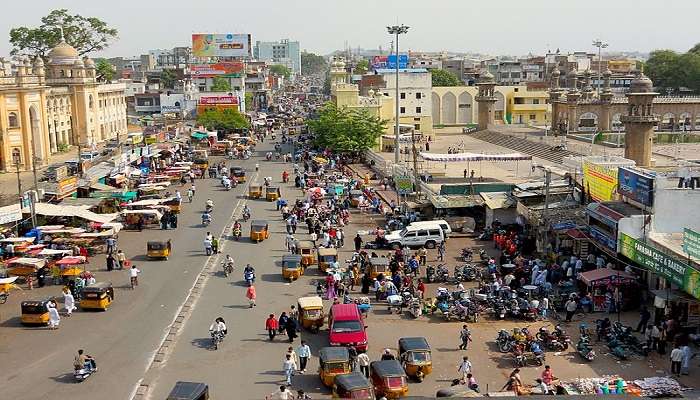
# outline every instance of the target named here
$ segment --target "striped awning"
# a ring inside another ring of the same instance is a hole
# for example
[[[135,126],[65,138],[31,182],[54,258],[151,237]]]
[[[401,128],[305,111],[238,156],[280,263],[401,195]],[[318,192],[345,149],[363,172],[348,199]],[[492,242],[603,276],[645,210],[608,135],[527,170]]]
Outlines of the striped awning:
[[[520,153],[498,154],[489,154],[467,153],[446,154],[421,152],[420,155],[423,159],[430,161],[456,162],[473,161],[508,161],[531,160],[532,156]]]

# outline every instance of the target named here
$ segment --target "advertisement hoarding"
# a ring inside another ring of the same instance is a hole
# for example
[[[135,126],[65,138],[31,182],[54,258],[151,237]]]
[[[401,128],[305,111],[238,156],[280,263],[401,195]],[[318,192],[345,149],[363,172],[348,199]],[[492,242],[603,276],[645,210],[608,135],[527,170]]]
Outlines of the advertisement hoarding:
[[[618,170],[618,193],[623,196],[647,206],[653,206],[654,192],[654,176],[635,169],[624,167],[620,167]]]
[[[618,167],[614,166],[601,165],[588,161],[583,162],[584,184],[584,189],[591,197],[595,201],[606,201],[613,200],[616,190],[618,182]]]
[[[218,105],[222,104],[231,105],[238,105],[238,98],[235,96],[202,96],[199,100],[199,105]]]
[[[620,253],[643,267],[656,274],[664,277],[676,286],[683,288],[684,291],[696,298],[700,299],[700,272],[691,267],[687,264],[673,257],[667,255],[647,244],[633,238],[623,233],[620,233]]]
[[[196,57],[251,57],[251,34],[236,34],[228,33],[226,34],[192,34],[192,54]]]
[[[244,69],[243,63],[239,62],[219,62],[221,63],[194,65],[190,67],[190,73],[192,78],[205,78],[222,77],[226,78],[233,77],[240,77]]]

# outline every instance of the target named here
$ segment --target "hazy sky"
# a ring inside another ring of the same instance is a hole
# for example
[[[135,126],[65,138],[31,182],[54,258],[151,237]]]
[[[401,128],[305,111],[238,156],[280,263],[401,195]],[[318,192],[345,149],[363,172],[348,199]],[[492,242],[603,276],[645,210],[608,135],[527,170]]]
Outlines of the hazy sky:
[[[300,41],[302,49],[325,54],[344,47],[346,42],[355,47],[388,49],[391,38],[386,32],[386,26],[398,21],[411,27],[408,34],[401,37],[401,49],[432,51],[444,50],[493,54],[524,55],[559,48],[563,51],[592,50],[591,41],[598,36],[610,43],[609,51],[648,51],[664,47],[684,51],[700,41],[700,0],[385,0],[285,0],[120,0],[116,1],[94,0],[21,0],[11,2],[0,15],[0,55],[8,55],[10,48],[8,36],[10,27],[39,25],[39,19],[53,9],[64,7],[74,13],[101,18],[119,30],[119,39],[99,56],[129,56],[141,54],[155,48],[168,48],[189,44],[191,33],[207,32],[228,33],[251,33],[254,40],[277,40],[283,38]]]

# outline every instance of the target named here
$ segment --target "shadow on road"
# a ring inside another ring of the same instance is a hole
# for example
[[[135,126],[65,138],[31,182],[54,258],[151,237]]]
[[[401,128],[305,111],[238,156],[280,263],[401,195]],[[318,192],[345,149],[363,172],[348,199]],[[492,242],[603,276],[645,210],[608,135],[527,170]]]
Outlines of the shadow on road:
[[[207,337],[208,338],[197,338],[192,340],[191,343],[194,346],[202,349],[213,350],[212,343],[212,339]]]
[[[250,307],[249,305],[245,305],[241,304],[242,305],[224,305],[223,307],[231,309],[249,309]]]
[[[16,316],[8,319],[4,321],[0,324],[0,326],[5,327],[15,327],[20,328],[24,326],[21,323],[21,318],[20,316]],[[27,329],[32,329],[30,328],[24,328]]]
[[[285,282],[285,281],[282,277],[281,273],[276,273],[278,274],[262,274],[260,278],[262,281],[269,282]]]
[[[55,376],[49,378],[54,381],[54,382],[67,384],[70,383],[80,383],[75,380],[75,379],[72,373],[66,373]]]

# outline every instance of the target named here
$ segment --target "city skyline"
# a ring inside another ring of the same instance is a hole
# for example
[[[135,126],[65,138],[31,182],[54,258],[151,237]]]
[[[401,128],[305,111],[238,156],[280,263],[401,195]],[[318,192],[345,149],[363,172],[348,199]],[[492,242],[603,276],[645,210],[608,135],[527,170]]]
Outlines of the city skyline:
[[[442,51],[504,55],[544,54],[547,50],[578,51],[593,51],[592,40],[599,37],[610,43],[609,52],[647,52],[657,49],[687,50],[700,40],[700,27],[692,20],[700,9],[700,4],[685,0],[672,1],[683,13],[674,13],[674,24],[655,24],[654,18],[669,12],[672,8],[665,3],[646,0],[636,1],[620,0],[613,3],[597,0],[563,6],[546,1],[524,3],[511,0],[476,5],[456,0],[445,0],[437,7],[427,7],[425,3],[388,0],[378,4],[371,0],[357,0],[351,8],[341,4],[311,0],[292,6],[277,0],[264,4],[228,4],[205,0],[200,1],[197,6],[156,0],[145,3],[128,0],[120,2],[118,7],[106,9],[93,2],[78,0],[71,3],[69,12],[99,18],[119,30],[119,38],[103,51],[89,55],[93,57],[131,56],[145,53],[152,49],[189,45],[191,33],[209,32],[228,33],[251,33],[254,41],[266,41],[287,38],[300,42],[302,49],[324,55],[345,47],[346,43],[353,48],[376,49],[380,46],[386,51],[390,48],[391,37],[385,27],[398,21],[412,27],[402,38],[401,49],[431,52]],[[11,48],[8,38],[10,28],[22,26],[39,26],[41,17],[60,6],[49,0],[38,0],[31,5],[15,4],[12,12],[0,15],[0,25],[6,28],[5,39],[0,41],[0,55],[8,56]],[[574,23],[588,23],[587,29],[578,29]],[[234,13],[241,14],[242,18],[220,18]],[[600,12],[604,5],[606,12]]]

